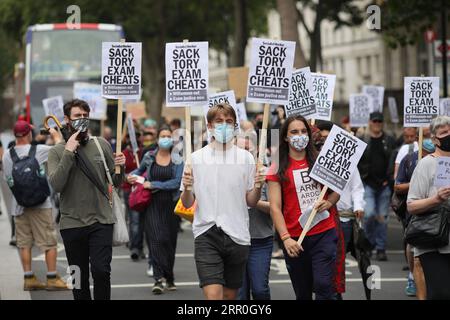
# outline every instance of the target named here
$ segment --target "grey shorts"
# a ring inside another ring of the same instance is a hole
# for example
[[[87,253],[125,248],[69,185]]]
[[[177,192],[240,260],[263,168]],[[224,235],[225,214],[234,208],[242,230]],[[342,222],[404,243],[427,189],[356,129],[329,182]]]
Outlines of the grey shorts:
[[[196,266],[201,288],[208,285],[215,284],[219,284],[230,289],[238,289],[242,286],[243,278],[247,262],[249,250],[249,246],[241,245],[236,243],[218,227],[215,225],[207,231],[199,236],[195,240],[195,256]]]

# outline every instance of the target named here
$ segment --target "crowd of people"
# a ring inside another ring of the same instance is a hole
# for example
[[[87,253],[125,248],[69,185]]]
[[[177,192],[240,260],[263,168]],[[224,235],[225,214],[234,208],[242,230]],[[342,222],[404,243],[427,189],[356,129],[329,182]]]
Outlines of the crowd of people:
[[[121,190],[128,223],[130,260],[148,259],[147,275],[154,278],[153,294],[176,290],[174,269],[177,239],[182,219],[173,212],[179,200],[185,208],[195,207],[192,229],[194,237],[194,258],[200,286],[206,299],[271,300],[269,281],[270,265],[276,245],[282,250],[296,299],[339,300],[345,292],[345,255],[360,250],[363,255],[381,262],[389,260],[386,252],[389,215],[391,207],[405,230],[413,217],[449,202],[450,188],[437,189],[433,183],[438,157],[450,156],[450,117],[438,115],[425,130],[421,148],[423,159],[419,159],[418,129],[405,127],[398,140],[385,131],[383,113],[372,112],[366,129],[350,128],[347,118],[339,125],[367,143],[367,147],[343,194],[328,190],[322,201],[316,201],[323,187],[308,175],[334,123],[320,120],[313,125],[300,115],[286,118],[282,108],[276,108],[271,129],[279,129],[279,141],[269,141],[264,155],[258,156],[257,138],[262,125],[262,114],[241,123],[241,132],[236,132],[237,115],[229,104],[219,104],[210,108],[206,116],[207,124],[201,143],[187,164],[183,153],[184,133],[179,118],[160,125],[154,120],[134,121],[137,137],[123,136],[121,153],[114,152],[117,143],[110,128],[106,127],[101,137],[93,138],[88,129],[90,106],[82,100],[71,100],[64,105],[65,121],[72,136],[65,141],[58,130],[50,129],[49,135],[34,135],[32,125],[19,119],[13,129],[16,140],[3,150],[2,173],[13,194],[13,231],[24,269],[24,290],[68,290],[67,285],[56,272],[57,230],[61,235],[69,265],[78,266],[81,273],[80,286],[72,289],[74,299],[90,299],[89,278],[91,273],[94,283],[94,299],[110,299],[113,226],[116,221],[111,207],[111,191],[113,187]],[[405,285],[405,294],[420,299],[450,299],[450,248],[448,244],[440,247],[415,248],[404,241],[404,250],[409,272]],[[32,271],[31,249],[35,243],[45,254],[47,265],[47,284],[42,283]],[[138,211],[131,205],[130,198],[139,186],[150,191],[151,198],[147,205]],[[297,242],[314,207],[318,213],[300,246]],[[360,247],[361,237],[366,237],[367,248]],[[139,150],[133,150],[131,141],[136,138]],[[107,172],[112,176],[113,186],[109,185]]]

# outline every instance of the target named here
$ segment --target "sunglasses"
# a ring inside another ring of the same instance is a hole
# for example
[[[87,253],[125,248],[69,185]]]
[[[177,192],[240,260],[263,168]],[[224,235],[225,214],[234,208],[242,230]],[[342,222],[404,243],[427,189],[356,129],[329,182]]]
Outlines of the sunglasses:
[[[384,121],[380,120],[372,120],[373,123],[381,123]]]

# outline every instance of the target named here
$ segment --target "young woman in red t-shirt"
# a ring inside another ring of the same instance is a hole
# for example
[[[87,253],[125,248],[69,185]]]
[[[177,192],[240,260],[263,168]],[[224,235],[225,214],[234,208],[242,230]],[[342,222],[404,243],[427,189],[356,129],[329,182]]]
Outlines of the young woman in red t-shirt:
[[[335,205],[340,196],[334,192],[329,192],[322,201],[315,203],[322,186],[309,177],[309,173],[317,156],[317,152],[314,147],[311,130],[305,118],[301,116],[295,116],[287,119],[281,128],[278,155],[279,165],[275,162],[272,166],[267,177],[269,189],[271,215],[276,228],[284,245],[284,253],[286,264],[297,300],[311,300],[313,291],[317,300],[334,299],[334,280],[337,241],[334,218],[336,211]],[[304,225],[313,205],[316,205],[318,222],[314,221],[301,246],[297,242],[303,229],[299,221]]]

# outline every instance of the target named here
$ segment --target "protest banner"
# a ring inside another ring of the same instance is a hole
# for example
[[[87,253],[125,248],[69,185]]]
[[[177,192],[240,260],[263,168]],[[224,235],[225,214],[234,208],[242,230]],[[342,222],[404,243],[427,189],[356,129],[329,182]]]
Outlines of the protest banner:
[[[372,97],[372,103],[371,112],[373,112],[377,111],[383,113],[383,106],[384,92],[385,88],[382,86],[364,85],[362,88],[362,93],[367,94]]]
[[[207,124],[207,119],[206,117],[208,112],[210,108],[216,105],[221,103],[225,103],[229,105],[233,108],[235,112],[237,117],[238,117],[238,113],[234,91],[230,90],[228,91],[222,92],[209,95],[209,99],[208,104],[203,107],[205,119],[205,123]],[[237,120],[235,126],[235,131],[238,132],[240,131],[240,125],[239,118],[235,119]]]
[[[87,102],[90,108],[89,118],[95,120],[105,120],[107,117],[107,100],[102,97],[101,85],[89,83],[79,82],[75,82],[73,88],[73,96],[75,99],[79,99],[83,100]]]
[[[138,155],[139,149],[136,137],[136,133],[132,116],[133,115],[129,114],[127,116],[127,124],[129,136],[133,151],[136,161],[138,167],[140,166],[139,162],[139,158]]]
[[[248,67],[237,67],[233,68],[228,68],[228,83],[229,89],[234,91],[236,99],[241,99],[245,97],[246,97],[247,91],[247,81],[248,77],[249,69]]]
[[[396,101],[394,97],[388,97],[388,103],[390,114],[391,122],[398,125],[399,121],[398,109],[397,106]]]
[[[240,124],[243,121],[248,121],[247,111],[246,110],[245,103],[241,102],[243,103],[238,103],[237,102],[236,107],[238,113],[238,117]]]
[[[314,100],[316,105],[317,111],[315,118],[317,120],[325,120],[330,121],[332,111],[334,90],[336,81],[336,77],[335,75],[319,73],[311,73],[313,86]]]
[[[259,145],[258,168],[262,167],[265,152],[267,137],[267,129],[269,120],[270,104],[286,105],[289,101],[290,84],[292,77],[295,49],[295,42],[291,41],[287,41],[253,38],[252,43],[251,57],[248,80],[247,96],[246,101],[249,102],[264,103],[263,125],[261,132]]]
[[[127,114],[131,114],[134,120],[138,120],[147,118],[146,106],[144,101],[139,101],[141,102],[133,103],[126,103],[125,107],[126,111]]]
[[[102,92],[102,96],[105,98],[118,100],[117,120],[117,133],[116,154],[120,154],[122,145],[123,99],[138,99],[141,95],[141,54],[142,43],[126,43],[124,38],[120,42],[102,42],[102,76],[101,80]],[[115,174],[120,174],[120,166],[115,166]]]
[[[309,66],[301,69],[296,70],[292,73],[291,88],[289,98],[289,103],[285,107],[286,117],[301,115],[307,119],[314,119],[317,113],[313,90],[311,72]]]
[[[442,156],[437,158],[437,162],[436,171],[434,182],[434,186],[438,188],[445,187],[450,187],[450,157],[444,157]]]
[[[450,98],[443,98],[441,99],[440,100],[440,115],[450,116]]]
[[[357,170],[357,165],[366,147],[366,143],[352,135],[352,134],[337,126],[333,125],[332,129],[323,146],[319,154],[309,175],[313,179],[324,185],[316,202],[322,201],[328,189],[329,188],[338,193],[342,194],[354,171]],[[313,221],[316,215],[316,209],[313,209],[306,222],[298,242],[300,246]]]
[[[54,97],[50,97],[46,99],[43,99],[42,101],[46,116],[52,115],[56,116],[56,117],[61,124],[64,124],[64,115],[63,106],[64,104],[62,96],[56,96]]]
[[[350,94],[349,103],[350,127],[364,127],[368,126],[369,119],[371,111],[372,99],[370,95],[366,94]]]
[[[195,105],[205,105],[208,101],[208,42],[179,42],[177,43],[166,43],[165,61],[166,65],[166,107],[183,107]]]

